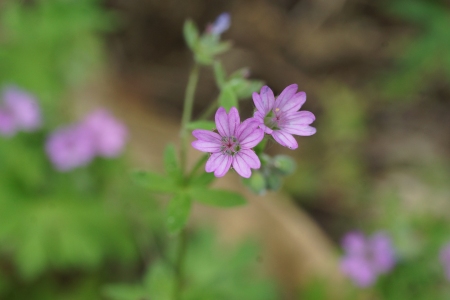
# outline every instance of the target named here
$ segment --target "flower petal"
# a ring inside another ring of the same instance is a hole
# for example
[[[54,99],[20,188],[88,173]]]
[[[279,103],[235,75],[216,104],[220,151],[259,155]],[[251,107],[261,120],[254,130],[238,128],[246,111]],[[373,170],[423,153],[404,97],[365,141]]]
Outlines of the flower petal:
[[[297,84],[292,84],[285,88],[282,92],[277,98],[275,102],[274,108],[276,109],[278,108],[283,111],[283,107],[288,104],[288,103],[294,95],[296,92],[298,88]]]
[[[265,115],[272,109],[275,102],[275,99],[273,91],[267,86],[263,86],[260,91],[260,97],[262,101],[262,105],[264,114]]]
[[[200,140],[205,141],[213,142],[216,141],[219,143],[221,142],[221,138],[220,135],[214,132],[206,130],[201,129],[197,129],[192,132],[193,136]]]
[[[298,144],[294,137],[292,135],[281,130],[276,130],[272,132],[272,134],[273,138],[281,145],[285,147],[287,147],[292,150],[298,148]]]
[[[234,107],[232,107],[228,115],[229,129],[229,135],[227,136],[235,136],[236,129],[240,123],[240,118],[238,110]]]
[[[252,95],[253,101],[256,108],[258,112],[263,113],[261,114],[266,114],[267,112],[265,110],[264,105],[260,96],[258,93],[254,92]]]
[[[261,167],[261,163],[259,158],[254,151],[253,151],[249,149],[243,149],[235,156],[239,156],[244,159],[247,164],[248,164],[250,168],[254,169],[258,169]]]
[[[196,149],[204,152],[208,152],[212,153],[219,152],[221,149],[221,144],[218,142],[212,142],[200,140],[195,140],[197,141],[193,141],[191,145]]]
[[[206,172],[214,172],[215,177],[221,177],[225,175],[231,166],[232,158],[230,155],[227,155],[220,152],[211,155],[206,164],[205,169]]]
[[[236,136],[242,148],[251,148],[255,146],[263,139],[264,135],[264,131],[260,128],[261,124],[253,118],[249,118],[239,125],[236,132]]]
[[[306,93],[304,92],[299,92],[294,95],[289,99],[275,107],[280,108],[281,113],[282,112],[297,112],[305,102],[306,100]]]
[[[217,111],[215,115],[215,120],[216,126],[218,131],[221,136],[229,136],[229,127],[228,116],[225,109],[226,108],[220,107]]]
[[[286,126],[281,126],[281,130],[287,133],[302,136],[310,136],[315,134],[317,130],[316,129],[316,128],[306,125],[288,125]]]
[[[283,116],[283,124],[290,125],[309,125],[316,120],[314,114],[308,111],[299,111],[292,113],[288,113]]]
[[[245,159],[241,156],[240,157],[239,153],[233,157],[233,167],[239,175],[245,178],[249,178],[251,175],[251,170]]]

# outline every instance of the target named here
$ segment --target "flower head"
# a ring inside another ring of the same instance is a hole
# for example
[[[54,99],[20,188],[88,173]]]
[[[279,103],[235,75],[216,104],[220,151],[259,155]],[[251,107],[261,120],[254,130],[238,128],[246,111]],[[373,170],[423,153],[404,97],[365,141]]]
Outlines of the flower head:
[[[40,109],[36,100],[32,95],[27,93],[24,91],[14,87],[8,87],[3,92],[3,103],[0,109],[0,134],[7,135],[14,135],[18,130],[29,131],[33,131],[41,127],[41,116]]]
[[[229,114],[227,114],[225,108],[221,107],[216,111],[215,120],[218,133],[205,130],[194,130],[193,134],[198,140],[192,142],[192,146],[199,151],[212,153],[206,164],[205,168],[206,172],[214,172],[215,177],[223,177],[232,165],[237,173],[243,177],[248,178],[251,176],[251,169],[259,169],[261,165],[259,158],[251,149],[257,145],[264,137],[264,133],[255,119],[250,118],[241,123],[239,113],[235,107],[231,108]]]
[[[371,237],[367,239],[361,232],[350,232],[343,239],[342,244],[345,254],[341,261],[341,271],[353,280],[355,284],[361,287],[366,287],[372,285],[380,274],[389,272],[394,266],[396,262],[395,257],[395,252],[390,239],[385,233],[379,232],[375,234]]]
[[[444,268],[445,274],[447,280],[450,281],[450,243],[448,243],[442,247],[440,253],[440,261],[442,264]]]
[[[220,14],[212,25],[209,25],[207,31],[213,35],[219,36],[224,32],[229,29],[230,25],[230,14],[228,13],[224,13]]]
[[[68,171],[80,166],[86,165],[95,157],[95,147],[92,132],[85,126],[78,124],[63,128],[56,131],[49,137],[46,143],[46,151],[55,168],[61,171]]]
[[[41,125],[41,118],[40,109],[35,98],[31,95],[23,91],[13,87],[10,87],[4,91],[3,96],[4,101],[7,108],[12,114],[18,127],[26,131],[32,131],[38,129]]]
[[[106,157],[114,157],[119,155],[122,151],[126,143],[128,133],[126,127],[105,110],[97,110],[86,117],[83,123],[86,128],[91,131],[93,136],[95,149],[98,155]]]
[[[259,93],[253,93],[253,100],[257,110],[253,117],[258,120],[260,126],[267,134],[271,134],[274,139],[281,145],[292,149],[296,149],[298,144],[293,135],[308,136],[313,135],[317,130],[313,127],[309,126],[315,119],[315,115],[308,111],[298,111],[306,100],[306,94],[303,92],[297,92],[298,87],[295,83],[285,88],[279,96],[275,99],[273,92],[268,86],[263,86]]]

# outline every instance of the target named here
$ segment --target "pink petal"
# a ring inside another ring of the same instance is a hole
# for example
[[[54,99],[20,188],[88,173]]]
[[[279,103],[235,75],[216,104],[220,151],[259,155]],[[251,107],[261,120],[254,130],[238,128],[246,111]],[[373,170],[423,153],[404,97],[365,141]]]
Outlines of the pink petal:
[[[259,169],[261,166],[260,160],[258,156],[257,156],[255,152],[249,149],[243,149],[239,151],[239,153],[235,155],[240,157],[245,160],[249,167],[253,169]]]
[[[262,101],[262,105],[264,114],[266,115],[273,107],[275,100],[275,98],[272,90],[267,86],[263,86],[260,91],[260,97]]]
[[[317,130],[316,129],[316,128],[306,125],[288,125],[286,126],[281,126],[281,130],[287,133],[302,136],[310,136],[315,134]]]
[[[248,118],[244,122],[240,124],[236,132],[236,136],[242,148],[251,148],[255,146],[263,139],[264,135],[264,131],[260,128],[261,124],[256,120],[252,118]]]
[[[193,141],[191,145],[196,149],[204,152],[208,152],[212,153],[219,152],[221,149],[221,144],[218,142],[212,142],[200,140],[196,140],[198,141]]]
[[[306,100],[306,93],[304,92],[299,92],[283,103],[280,102],[279,106],[276,106],[276,108],[280,108],[281,113],[282,112],[297,112],[305,102]]]
[[[236,129],[240,123],[240,117],[238,111],[235,107],[232,107],[228,115],[229,129],[229,135],[227,136],[234,136],[236,131]]]
[[[233,161],[233,167],[239,175],[245,178],[249,178],[251,175],[251,170],[245,159],[238,154],[234,156]]]
[[[292,84],[285,88],[282,92],[277,98],[275,102],[274,109],[278,108],[281,110],[288,102],[293,97],[296,92],[298,88],[297,84]]]
[[[276,130],[272,132],[272,134],[273,138],[281,145],[290,149],[294,149],[298,148],[298,144],[294,137],[290,134],[282,131],[283,130]]]
[[[227,115],[225,108],[221,107],[217,110],[215,117],[215,120],[218,132],[219,131],[220,136],[228,136],[226,137],[233,136],[235,133],[236,127],[239,125],[240,121],[239,113],[235,107],[231,107],[229,114]]]
[[[298,112],[286,114],[283,118],[283,123],[287,125],[309,125],[316,120],[314,114],[308,111],[298,111]]]
[[[221,177],[225,175],[231,166],[232,158],[230,155],[227,155],[220,152],[211,155],[206,164],[205,168],[206,172],[214,172],[215,177]]]
[[[214,132],[206,130],[199,129],[192,131],[193,136],[200,140],[205,141],[213,142],[217,141],[219,143],[221,142],[221,138],[220,135]]]
[[[264,114],[268,113],[265,110],[264,105],[260,96],[258,93],[254,92],[252,95],[253,100],[254,104],[257,109],[257,111],[262,113]]]
[[[226,108],[220,107],[217,111],[215,115],[215,121],[217,128],[218,131],[221,136],[229,136],[229,127],[228,116],[225,109]]]

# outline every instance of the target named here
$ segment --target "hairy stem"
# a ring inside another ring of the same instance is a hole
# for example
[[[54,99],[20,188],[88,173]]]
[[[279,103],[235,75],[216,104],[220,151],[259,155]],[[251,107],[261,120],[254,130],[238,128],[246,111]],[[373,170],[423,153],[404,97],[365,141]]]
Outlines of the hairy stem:
[[[187,125],[191,120],[193,106],[194,100],[194,96],[198,81],[199,73],[199,66],[196,62],[190,73],[185,95],[183,112],[181,124],[181,130],[180,134],[181,138],[181,151],[180,153],[181,167],[184,173],[186,173],[187,152],[189,132],[187,129]]]

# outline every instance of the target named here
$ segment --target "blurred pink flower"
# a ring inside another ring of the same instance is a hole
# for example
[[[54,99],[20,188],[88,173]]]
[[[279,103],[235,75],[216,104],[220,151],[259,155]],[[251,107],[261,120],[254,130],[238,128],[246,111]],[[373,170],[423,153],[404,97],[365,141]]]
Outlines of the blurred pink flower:
[[[33,96],[15,87],[8,87],[3,90],[2,97],[3,102],[0,106],[0,134],[6,136],[12,136],[18,131],[33,131],[39,129],[41,125],[41,114],[40,109],[36,100]]]
[[[96,154],[101,156],[108,157],[117,157],[123,150],[127,140],[128,133],[126,127],[105,110],[97,110],[87,116],[83,123],[85,127],[92,132]]]
[[[271,134],[274,139],[281,145],[292,149],[296,149],[298,144],[293,135],[308,136],[315,134],[317,130],[313,127],[309,126],[315,119],[315,115],[308,111],[298,111],[306,100],[306,94],[303,92],[297,92],[298,87],[295,83],[285,88],[279,96],[275,99],[273,92],[268,86],[263,86],[259,93],[253,93],[253,100],[257,110],[254,115],[254,118],[259,121],[260,126],[267,134]]]
[[[118,156],[124,149],[127,138],[127,131],[124,125],[118,121],[110,114],[105,110],[98,110],[86,116],[83,121],[68,127],[60,129],[51,134],[46,143],[46,152],[56,169],[60,171],[68,171],[77,167],[86,165],[91,162],[95,156],[112,157]]]
[[[343,239],[342,244],[345,254],[341,261],[341,271],[351,279],[357,285],[361,287],[367,287],[373,285],[379,275],[390,271],[394,266],[396,262],[395,253],[391,240],[388,235],[382,232],[378,232],[368,239],[361,232],[350,232]]]
[[[247,178],[251,177],[251,169],[259,169],[261,165],[258,156],[250,149],[257,145],[263,138],[264,134],[263,130],[259,128],[258,122],[252,118],[250,118],[241,123],[239,113],[235,107],[231,108],[229,114],[227,114],[225,108],[221,107],[216,111],[215,120],[218,133],[205,130],[194,130],[193,134],[198,140],[192,142],[192,146],[196,149],[205,152],[212,153],[206,164],[205,168],[206,172],[214,172],[215,177],[221,177],[225,175],[232,166],[240,176]]]
[[[77,167],[89,164],[95,155],[95,149],[93,136],[90,130],[85,126],[77,124],[72,126],[60,129],[51,134],[46,143],[46,152],[56,169],[60,171],[68,171]]]

